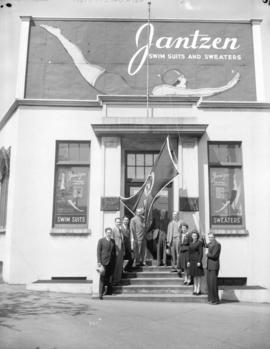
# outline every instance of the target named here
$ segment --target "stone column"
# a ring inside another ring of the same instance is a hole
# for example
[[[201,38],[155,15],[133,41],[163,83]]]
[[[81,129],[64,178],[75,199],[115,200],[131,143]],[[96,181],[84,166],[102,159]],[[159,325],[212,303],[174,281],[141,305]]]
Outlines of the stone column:
[[[179,184],[180,188],[179,193],[181,198],[193,198],[194,202],[198,202],[199,192],[198,159],[198,142],[197,138],[182,137],[179,147],[179,152],[178,156],[179,160],[180,171],[182,174],[179,178]],[[180,215],[183,220],[188,223],[191,229],[193,228],[200,229],[199,212],[191,210],[189,211],[183,211]]]
[[[109,198],[117,199],[120,195],[121,181],[121,141],[119,137],[102,137],[101,141],[102,167],[101,165],[102,171],[100,174],[100,181],[102,182],[101,197],[96,199],[101,203],[101,198],[103,198],[103,201]],[[107,206],[105,211],[104,208],[100,207],[102,220],[101,228],[97,241],[104,236],[104,229],[107,227],[113,227],[115,218],[120,215],[120,209],[108,208]],[[93,294],[98,295],[99,275],[95,271],[93,279]]]

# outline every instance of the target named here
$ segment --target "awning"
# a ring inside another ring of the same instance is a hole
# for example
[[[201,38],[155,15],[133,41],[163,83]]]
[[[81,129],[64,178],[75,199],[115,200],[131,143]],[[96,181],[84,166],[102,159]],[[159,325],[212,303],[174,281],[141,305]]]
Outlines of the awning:
[[[208,124],[187,123],[183,123],[177,122],[171,118],[167,120],[164,118],[154,118],[136,118],[136,120],[133,118],[128,119],[124,118],[114,118],[108,117],[102,119],[102,123],[92,124],[93,129],[96,135],[100,137],[103,136],[115,136],[141,134],[148,134],[171,135],[178,135],[182,136],[187,135],[200,138],[205,132]]]

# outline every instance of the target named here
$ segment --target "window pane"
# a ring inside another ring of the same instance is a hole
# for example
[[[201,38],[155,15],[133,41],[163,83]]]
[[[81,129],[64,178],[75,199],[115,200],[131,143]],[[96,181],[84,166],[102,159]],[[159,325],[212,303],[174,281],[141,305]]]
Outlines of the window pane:
[[[152,166],[153,164],[153,154],[145,154],[145,165],[148,166]]]
[[[131,166],[129,165],[135,166],[135,154],[128,154],[127,157],[127,165]]]
[[[89,167],[72,167],[62,166],[57,168],[56,176],[55,195],[54,224],[87,224],[88,200],[88,187]]]
[[[242,171],[241,169],[223,168],[210,168],[210,201],[211,223],[212,226],[218,225],[221,226],[235,225],[239,226],[243,225],[244,215],[244,203],[243,192]]]
[[[127,169],[127,177],[130,179],[134,179],[135,177],[135,167],[133,167],[129,166]]]
[[[57,161],[67,161],[68,159],[68,143],[59,143],[58,146],[58,152]]]
[[[89,161],[90,163],[90,147],[89,143],[81,143],[80,145],[79,152],[80,150],[79,159],[81,161]]]
[[[77,143],[70,143],[69,146],[69,159],[67,160],[72,161],[79,161],[79,144]]]
[[[144,167],[136,167],[136,178],[139,179],[143,179],[145,178],[144,173]]]
[[[136,166],[144,166],[144,154],[136,154]]]
[[[223,162],[228,163],[240,163],[241,161],[240,144],[231,144],[227,143],[229,144],[209,144],[209,162],[212,163],[219,163]]]

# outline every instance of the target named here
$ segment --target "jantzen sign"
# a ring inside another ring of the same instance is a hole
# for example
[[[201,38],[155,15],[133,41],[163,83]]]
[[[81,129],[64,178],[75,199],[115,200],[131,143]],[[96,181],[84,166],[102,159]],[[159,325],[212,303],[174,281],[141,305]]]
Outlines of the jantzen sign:
[[[195,50],[205,49],[206,50],[214,49],[219,50],[226,50],[228,49],[233,51],[239,49],[240,45],[237,38],[219,37],[215,37],[213,38],[207,34],[201,34],[199,30],[195,30],[193,34],[189,34],[189,36],[181,37],[175,37],[164,36],[157,38],[154,42],[154,34],[155,28],[153,24],[148,25],[147,23],[141,26],[138,30],[135,37],[135,42],[138,49],[134,54],[131,59],[128,65],[128,73],[132,76],[136,74],[141,68],[143,64],[145,64],[147,57],[150,52],[150,48],[162,49],[169,50],[173,48],[178,49],[182,48],[186,50],[190,49]],[[145,44],[140,47],[140,43],[143,31],[147,31],[147,35],[149,39],[146,44]],[[133,66],[139,60],[139,64],[135,70]]]
[[[147,76],[148,71],[149,93],[153,95],[161,95],[196,96],[221,100],[256,100],[252,36],[251,23],[203,22],[192,22],[158,21],[148,24],[141,21],[102,20],[76,21],[60,21],[35,21],[31,28],[30,35],[26,90],[26,97],[33,98],[50,98],[95,99],[98,94],[142,95],[146,94]]]

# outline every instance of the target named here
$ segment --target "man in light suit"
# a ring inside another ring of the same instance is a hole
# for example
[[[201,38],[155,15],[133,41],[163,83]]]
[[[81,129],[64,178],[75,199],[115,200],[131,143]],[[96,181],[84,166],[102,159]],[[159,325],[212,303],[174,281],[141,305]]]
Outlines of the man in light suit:
[[[221,245],[215,238],[214,234],[211,231],[208,235],[209,241],[209,243],[205,245],[208,247],[208,252],[206,252],[207,260],[207,276],[208,298],[208,303],[211,304],[219,304],[218,285],[218,275],[220,266],[220,262],[219,262],[221,250]]]
[[[122,230],[122,224],[121,220],[119,217],[115,218],[115,227],[114,227],[112,232],[112,236],[115,242],[115,248],[116,252],[115,265],[113,277],[113,285],[119,285],[121,282],[123,270],[123,266],[124,258],[125,253],[124,238]]]
[[[179,221],[178,217],[178,213],[179,212],[175,211],[172,214],[172,219],[169,224],[168,226],[167,233],[167,246],[171,249],[172,263],[172,271],[177,271],[177,263],[179,255],[179,251],[180,233],[181,233],[180,228],[180,224],[184,222]]]
[[[145,225],[145,220],[143,215],[144,211],[142,208],[138,208],[137,210],[136,208],[136,215],[131,219],[130,224],[130,229],[132,236],[134,240],[134,250],[136,265],[144,266],[145,264],[146,246]]]
[[[103,299],[104,290],[107,285],[107,294],[112,294],[112,277],[114,269],[115,261],[115,243],[112,237],[112,228],[105,228],[105,237],[101,238],[98,242],[97,249],[97,259],[98,267],[104,266],[104,273],[100,273],[99,290],[99,299]]]

